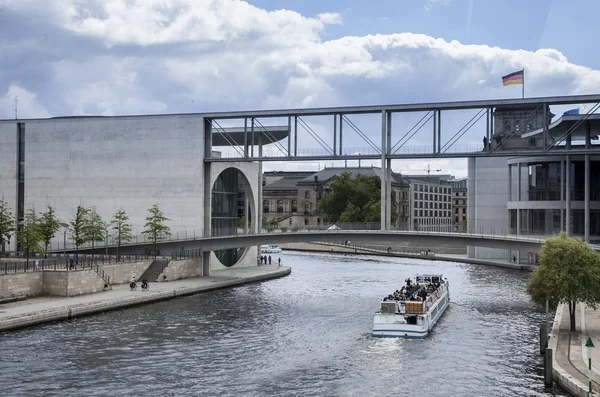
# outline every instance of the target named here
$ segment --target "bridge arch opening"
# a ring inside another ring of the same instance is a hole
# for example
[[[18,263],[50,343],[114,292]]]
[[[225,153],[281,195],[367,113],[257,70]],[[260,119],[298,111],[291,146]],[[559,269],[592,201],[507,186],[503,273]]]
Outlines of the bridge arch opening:
[[[251,186],[247,178],[242,171],[233,167],[225,169],[219,174],[214,183],[211,190],[211,236],[228,236],[238,234],[238,230],[245,230],[246,227],[250,228],[253,222],[252,208],[254,203]],[[213,252],[218,259],[225,267],[231,267],[240,261],[243,257],[248,249],[248,247],[228,249]]]

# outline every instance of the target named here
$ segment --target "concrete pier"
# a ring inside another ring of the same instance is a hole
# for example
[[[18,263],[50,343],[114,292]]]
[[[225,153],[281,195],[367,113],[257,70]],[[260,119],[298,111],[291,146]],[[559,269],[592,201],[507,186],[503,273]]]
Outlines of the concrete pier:
[[[142,291],[139,282],[137,290],[131,291],[128,284],[114,285],[112,290],[73,297],[66,297],[44,296],[0,305],[0,331],[12,330],[29,326],[87,315],[162,300],[170,299],[180,296],[233,286],[285,276],[291,273],[291,267],[271,265],[265,265],[256,267],[233,268],[222,270],[213,271],[211,276],[191,278],[169,282],[151,283],[148,291]]]

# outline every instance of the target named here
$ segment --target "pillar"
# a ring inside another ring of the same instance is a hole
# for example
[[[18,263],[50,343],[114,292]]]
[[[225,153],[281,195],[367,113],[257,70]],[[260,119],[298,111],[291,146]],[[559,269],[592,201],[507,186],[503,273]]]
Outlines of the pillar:
[[[386,230],[391,230],[391,219],[392,207],[391,192],[392,194],[391,181],[392,178],[391,173],[392,172],[391,165],[391,158],[387,158],[386,175],[386,215]],[[392,113],[388,112],[387,114],[386,131],[386,153],[391,154],[389,152],[392,144],[391,139]]]
[[[204,211],[203,216],[203,237],[211,237],[211,192],[212,188],[211,183],[211,171],[212,163],[208,162],[203,162],[203,191],[203,207]],[[212,122],[208,119],[204,118],[202,124],[204,139],[204,159],[212,157]]]
[[[561,225],[560,230],[561,232],[565,231],[564,222],[564,210],[565,186],[565,162],[561,160],[560,165],[561,163],[560,186],[560,199],[561,203],[560,222]]]
[[[248,234],[249,230],[249,203],[248,196],[249,192],[247,190],[244,195],[244,234]],[[261,203],[258,204],[260,205],[262,209],[262,207]]]
[[[257,233],[262,233],[262,196],[263,198],[262,191],[263,169],[262,154],[263,150],[262,141],[262,132],[259,132],[258,139],[258,155],[259,159],[258,164],[258,186],[257,195],[258,197],[257,202],[257,206],[258,212],[256,212],[257,216],[256,219],[257,229],[258,227]]]
[[[380,202],[381,206],[380,219],[380,227],[381,231],[386,230],[386,213],[387,215],[386,206],[387,175],[386,168],[387,164],[386,157],[387,150],[386,146],[387,140],[387,112],[384,110],[382,110],[381,131],[381,188],[380,186],[381,193]]]
[[[585,157],[585,171],[584,192],[585,196],[584,201],[584,238],[585,242],[589,243],[590,227],[590,155],[586,154]]]
[[[521,214],[520,203],[521,199],[522,181],[522,176],[521,163],[517,163],[517,170],[518,174],[517,179],[518,183],[517,196],[517,229],[517,235],[521,235]]]

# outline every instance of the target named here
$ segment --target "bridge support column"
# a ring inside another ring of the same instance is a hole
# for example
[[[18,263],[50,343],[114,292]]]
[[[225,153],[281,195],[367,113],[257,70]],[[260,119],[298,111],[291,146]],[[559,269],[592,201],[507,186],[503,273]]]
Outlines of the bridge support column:
[[[212,163],[208,162],[203,162],[203,207],[203,237],[211,237],[211,192],[212,188],[211,183],[211,169]],[[211,120],[204,118],[202,125],[204,137],[204,159],[212,157],[212,124]]]
[[[560,177],[560,200],[561,204],[560,219],[560,224],[561,224],[560,228],[561,232],[565,231],[564,226],[564,208],[565,186],[565,162],[561,160]]]
[[[258,137],[258,153],[259,159],[258,163],[259,167],[258,174],[258,187],[257,194],[258,198],[257,203],[257,210],[256,223],[258,227],[257,233],[262,233],[262,196],[263,198],[262,192],[263,188],[262,184],[263,178],[263,165],[262,158],[263,154],[262,135],[262,130]]]
[[[387,170],[386,172],[387,164],[386,158],[387,148],[387,112],[382,109],[381,130],[381,181],[380,188],[381,192],[380,203],[381,207],[380,218],[380,230],[386,230],[386,223],[387,207],[386,203],[387,193]]]
[[[584,202],[584,232],[585,242],[589,243],[590,239],[590,155],[586,154],[584,168],[585,166],[584,179],[585,177],[584,186],[584,195],[585,193]]]
[[[203,250],[202,255],[202,276],[210,276],[210,251],[204,252]]]
[[[387,194],[385,202],[386,202],[386,229],[387,231],[391,230],[391,226],[392,200],[391,195],[392,191],[391,184],[391,171],[392,173],[391,164],[391,158],[388,158],[386,168],[386,186]],[[386,152],[389,156],[392,143],[391,141],[392,127],[392,113],[388,112],[387,115],[386,142]]]
[[[517,195],[517,203],[518,201],[517,210],[517,235],[521,235],[521,211],[520,204],[521,198],[522,180],[522,176],[521,163],[517,163],[517,170],[518,174],[517,178],[518,182]]]
[[[571,226],[571,156],[567,154],[566,159],[566,173],[565,178],[566,182],[565,191],[566,196],[565,205],[566,206],[565,213],[565,224],[566,233],[569,237],[572,233]]]

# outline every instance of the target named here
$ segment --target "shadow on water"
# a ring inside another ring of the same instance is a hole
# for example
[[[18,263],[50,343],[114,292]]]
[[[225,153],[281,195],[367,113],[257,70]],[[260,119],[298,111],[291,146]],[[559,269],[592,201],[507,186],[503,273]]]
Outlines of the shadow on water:
[[[155,396],[239,395],[250,396],[362,396],[396,395],[461,396],[544,396],[565,394],[543,389],[542,361],[537,347],[538,329],[543,313],[529,302],[523,290],[529,273],[473,265],[394,258],[302,253],[283,254],[281,259],[293,266],[293,273],[285,278],[206,293],[4,334],[0,340],[0,369],[3,379],[3,394],[14,396],[104,396],[116,393]],[[418,272],[443,272],[450,282],[452,304],[426,340],[371,338],[372,315],[380,299],[400,286],[404,279]]]

